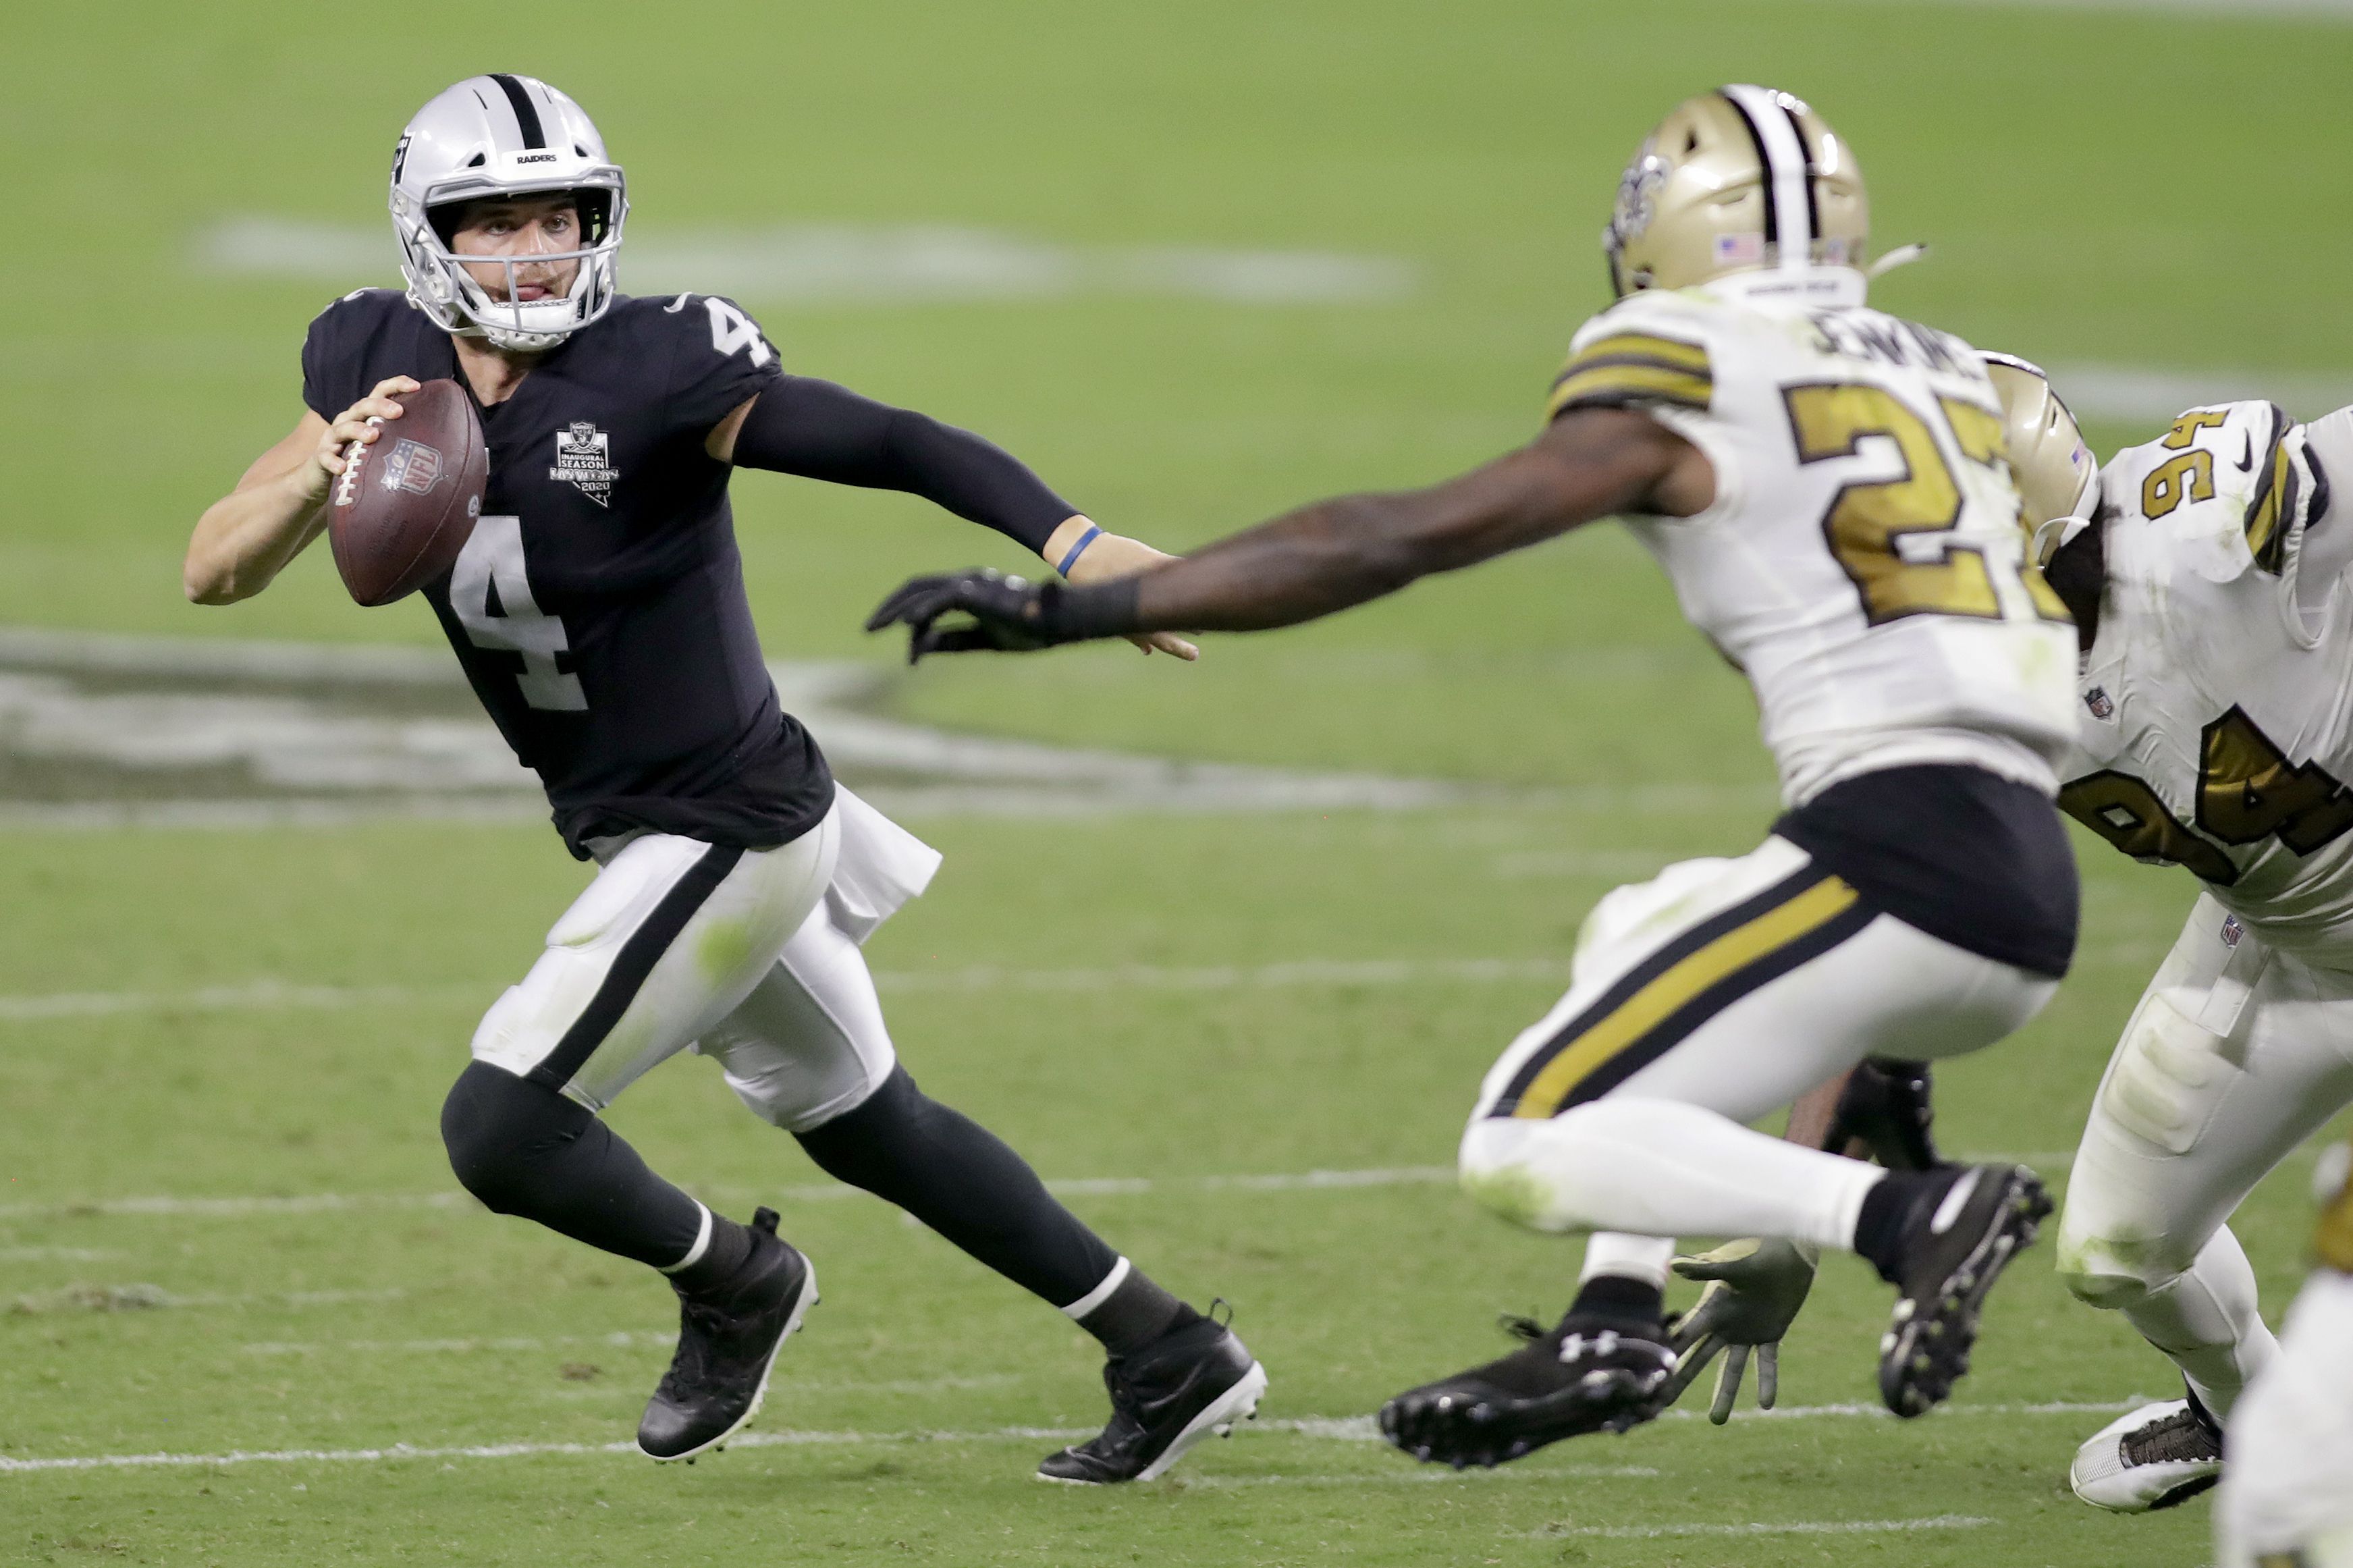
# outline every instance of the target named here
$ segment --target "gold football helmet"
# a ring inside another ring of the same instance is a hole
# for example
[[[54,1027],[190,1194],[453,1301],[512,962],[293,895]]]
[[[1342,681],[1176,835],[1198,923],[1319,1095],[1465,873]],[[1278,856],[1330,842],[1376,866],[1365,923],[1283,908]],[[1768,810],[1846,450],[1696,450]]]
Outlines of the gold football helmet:
[[[2072,519],[2088,519],[2097,502],[2098,467],[2073,416],[2040,366],[2010,355],[1989,353],[1982,355],[2002,405],[2010,464],[2024,506],[2023,523],[2033,539],[2032,562],[2040,567],[2073,531],[2048,525]]]
[[[1672,110],[1646,141],[1623,175],[1604,244],[1615,293],[1689,287],[1731,273],[1771,267],[1862,267],[1868,244],[1868,198],[1861,173],[1849,148],[1807,104],[1788,93],[1756,86],[1732,85],[1688,100]]]

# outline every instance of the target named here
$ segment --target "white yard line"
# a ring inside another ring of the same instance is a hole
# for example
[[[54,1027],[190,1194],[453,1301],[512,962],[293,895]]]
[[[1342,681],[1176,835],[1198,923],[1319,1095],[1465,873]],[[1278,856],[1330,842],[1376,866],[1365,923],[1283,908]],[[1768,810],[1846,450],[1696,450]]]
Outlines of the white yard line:
[[[278,1195],[149,1195],[0,1205],[0,1219],[103,1217],[228,1219],[398,1209],[461,1209],[475,1206],[467,1194],[451,1191],[427,1193],[341,1194],[328,1193]],[[1049,1190],[1061,1196],[1117,1196],[1219,1193],[1327,1192],[1396,1187],[1451,1185],[1457,1178],[1453,1166],[1432,1165],[1258,1173],[1215,1173],[1189,1176],[1065,1178],[1047,1181]],[[860,1195],[857,1189],[836,1183],[775,1187],[729,1187],[712,1191],[713,1198],[797,1203],[842,1201]],[[2022,1163],[2042,1170],[2063,1169],[2073,1163],[2073,1150],[1962,1152],[1952,1157],[1969,1163]]]
[[[125,1468],[215,1467],[251,1464],[369,1464],[420,1459],[458,1460],[542,1457],[636,1455],[634,1442],[603,1444],[522,1442],[434,1447],[400,1445],[365,1448],[233,1449],[216,1453],[156,1452],[64,1457],[0,1456],[0,1474]],[[753,1431],[731,1438],[731,1446],[743,1448],[1005,1441],[1067,1441],[1093,1435],[1091,1429],[1007,1426],[975,1431]],[[1261,1419],[1249,1428],[1322,1440],[1377,1441],[1371,1416]],[[1931,1521],[1837,1521],[1820,1525],[1658,1527],[1671,1532],[1699,1533],[1957,1527]],[[1943,1415],[2078,1415],[2114,1412],[2136,1405],[2055,1405],[1945,1407]],[[1783,1418],[1854,1414],[1865,1407],[1821,1406],[1784,1411]],[[1650,1472],[1637,1466],[1596,1472],[1630,1476]],[[1538,1467],[1519,1473],[1553,1476],[1574,1474]],[[1456,1479],[1452,1472],[1420,1472],[1440,1480]]]
[[[474,1200],[461,1192],[410,1194],[316,1194],[273,1196],[147,1196],[0,1205],[0,1218],[107,1216],[111,1217],[237,1218],[387,1209],[472,1207]],[[1249,1192],[1305,1192],[1452,1184],[1456,1173],[1451,1166],[1419,1166],[1288,1173],[1215,1174],[1190,1177],[1059,1179],[1047,1182],[1049,1190],[1064,1196],[1134,1195],[1162,1193]],[[836,1184],[729,1189],[723,1194],[794,1203],[838,1201],[860,1195],[858,1189]]]
[[[1552,1526],[1514,1534],[1535,1540],[1577,1537],[1638,1540],[1684,1537],[1723,1537],[1873,1533],[1974,1529],[2000,1522],[1983,1516],[1944,1515],[1926,1518],[1861,1521],[1713,1523],[1675,1523],[1617,1526]]]
[[[892,994],[972,994],[1003,991],[1091,993],[1129,990],[1209,991],[1436,984],[1566,984],[1573,973],[1570,958],[1308,959],[1261,965],[1172,966],[1142,964],[1058,969],[1024,969],[979,964],[952,971],[875,971],[877,990]],[[29,1023],[142,1013],[332,1010],[491,1000],[498,981],[355,987],[303,984],[264,979],[239,984],[162,992],[78,992],[0,995],[0,1023]],[[2163,944],[2127,942],[2085,948],[2076,958],[2079,967],[2154,967],[2165,955]]]
[[[1527,1466],[1467,1468],[1460,1471],[1436,1467],[1388,1469],[1353,1475],[1325,1474],[1272,1474],[1250,1476],[1180,1474],[1174,1478],[1185,1490],[1296,1486],[1341,1488],[1345,1487],[1538,1481],[1558,1483],[1562,1481],[1656,1479],[1662,1472],[1654,1467],[1573,1465],[1563,1467]]]
[[[1001,991],[1077,993],[1129,990],[1209,991],[1319,987],[1565,983],[1571,970],[1567,958],[1395,960],[1310,959],[1260,965],[1175,966],[1135,964],[1089,968],[1021,969],[982,964],[952,971],[877,971],[877,988],[890,994],[965,994]],[[327,1010],[476,999],[487,1004],[500,982],[454,982],[429,985],[348,987],[302,984],[263,979],[239,984],[166,992],[85,992],[0,995],[0,1022],[26,1022],[157,1012]]]
[[[2267,399],[2280,403],[2295,417],[2309,420],[2353,400],[2353,375],[2223,367],[2205,369],[2060,363],[2049,366],[2053,384],[2081,417],[2111,421],[2148,422],[2168,420],[2185,408],[2223,401]],[[2232,10],[2252,9],[2257,0],[2226,0]],[[2336,6],[2333,14],[2353,18],[2353,0]]]
[[[737,296],[755,304],[898,305],[912,302],[999,302],[1108,297],[1174,297],[1242,306],[1387,303],[1414,293],[1420,268],[1404,258],[1339,252],[1074,244],[944,223],[871,224],[816,221],[753,228],[653,228],[630,239],[632,287],[654,295],[688,289]],[[386,265],[379,224],[345,225],[296,218],[241,216],[223,220],[196,237],[193,259],[204,270],[232,276],[289,279],[345,286],[368,279],[397,284]]]

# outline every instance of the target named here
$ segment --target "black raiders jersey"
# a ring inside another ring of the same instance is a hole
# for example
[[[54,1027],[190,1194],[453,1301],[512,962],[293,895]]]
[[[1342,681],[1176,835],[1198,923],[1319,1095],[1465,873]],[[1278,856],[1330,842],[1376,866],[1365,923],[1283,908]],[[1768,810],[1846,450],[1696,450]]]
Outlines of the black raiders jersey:
[[[670,299],[618,297],[606,314],[544,355],[501,404],[479,409],[491,460],[481,518],[452,572],[423,589],[477,693],[522,762],[540,774],[565,842],[584,858],[587,840],[639,827],[746,847],[769,847],[794,838],[824,816],[835,795],[829,771],[812,738],[780,705],[761,655],[746,599],[727,490],[732,469],[704,451],[706,435],[726,414],[781,376],[776,353],[740,309],[717,297],[684,293]],[[342,298],[313,321],[302,354],[305,402],[330,422],[385,377],[463,379],[448,336],[396,290],[364,289]]]

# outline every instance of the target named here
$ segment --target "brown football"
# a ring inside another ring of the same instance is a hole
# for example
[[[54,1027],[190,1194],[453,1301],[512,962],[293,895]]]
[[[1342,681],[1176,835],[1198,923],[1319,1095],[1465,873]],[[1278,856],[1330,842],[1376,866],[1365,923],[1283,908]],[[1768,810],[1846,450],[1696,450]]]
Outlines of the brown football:
[[[395,400],[402,405],[402,417],[385,424],[374,444],[353,443],[345,451],[346,468],[330,490],[329,540],[339,574],[353,598],[362,605],[375,606],[397,601],[450,569],[470,537],[481,507],[488,474],[488,455],[478,416],[468,392],[453,380],[438,378]]]

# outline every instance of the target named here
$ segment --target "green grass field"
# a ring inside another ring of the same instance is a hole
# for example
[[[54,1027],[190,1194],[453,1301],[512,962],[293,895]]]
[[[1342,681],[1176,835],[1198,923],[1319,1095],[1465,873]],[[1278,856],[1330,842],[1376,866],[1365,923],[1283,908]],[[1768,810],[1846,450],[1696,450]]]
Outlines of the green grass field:
[[[739,1215],[773,1201],[826,1281],[750,1444],[688,1470],[616,1454],[668,1353],[670,1295],[655,1279],[464,1201],[443,1163],[434,1115],[476,1020],[583,879],[544,828],[424,822],[247,832],[0,831],[0,1460],[311,1453],[314,1457],[0,1472],[0,1563],[844,1563],[2189,1564],[2208,1561],[2207,1507],[2118,1521],[2066,1494],[2065,1459],[2109,1404],[2171,1392],[2170,1370],[2119,1321],[2068,1300],[2039,1247],[1998,1294],[1975,1372],[1947,1413],[1905,1426],[1865,1414],[1884,1289],[1835,1258],[1784,1353],[1784,1420],[1672,1418],[1467,1479],[1419,1469],[1340,1421],[1501,1345],[1493,1315],[1559,1310],[1577,1248],[1504,1228],[1438,1179],[1484,1065],[1550,999],[1584,910],[1641,867],[1750,847],[1773,809],[1750,707],[1628,541],[1597,531],[1300,632],[1214,642],[1198,668],[1113,650],[923,668],[897,689],[899,711],[937,724],[1151,752],[1534,785],[1525,799],[1422,812],[916,820],[948,868],[871,947],[904,1058],[928,1089],[999,1129],[1120,1246],[1196,1300],[1221,1294],[1275,1379],[1262,1421],[1146,1489],[1095,1494],[1035,1485],[1038,1455],[1102,1417],[1096,1359],[1070,1325],[870,1198],[839,1194],[691,1059],[634,1089],[613,1119],[658,1167]],[[1400,298],[1269,306],[1117,291],[980,301],[744,298],[791,364],[991,432],[1110,525],[1180,549],[1319,492],[1433,479],[1523,438],[1569,332],[1603,298],[1594,237],[1626,153],[1674,99],[1725,79],[1767,79],[1810,96],[1855,143],[1873,183],[1883,241],[1931,240],[1938,255],[1881,287],[1882,304],[2048,362],[2327,381],[2353,346],[2338,292],[2353,148],[2353,27],[2337,20],[1950,4],[1096,5],[412,7],[346,19],[293,6],[92,5],[9,17],[0,55],[0,181],[18,221],[0,257],[0,623],[186,636],[428,642],[423,608],[353,610],[321,552],[237,611],[185,606],[176,564],[194,516],[297,416],[301,330],[338,286],[206,270],[200,237],[229,218],[379,226],[387,149],[417,101],[475,69],[528,69],[577,95],[630,171],[637,241],[793,223],[961,225],[1055,245],[1334,252],[1401,260],[1417,281]],[[2057,1184],[2106,1050],[2193,890],[2087,842],[2084,962],[2021,1038],[1939,1074],[1947,1147],[2031,1157]],[[892,659],[856,626],[908,571],[1008,557],[996,542],[905,502],[752,476],[736,487],[748,575],[772,656]],[[2241,1224],[2275,1311],[2301,1275],[2307,1158],[2263,1187]],[[1356,1185],[1234,1182],[1319,1171],[1392,1173]],[[2150,431],[2116,416],[2094,423],[2103,450]]]

